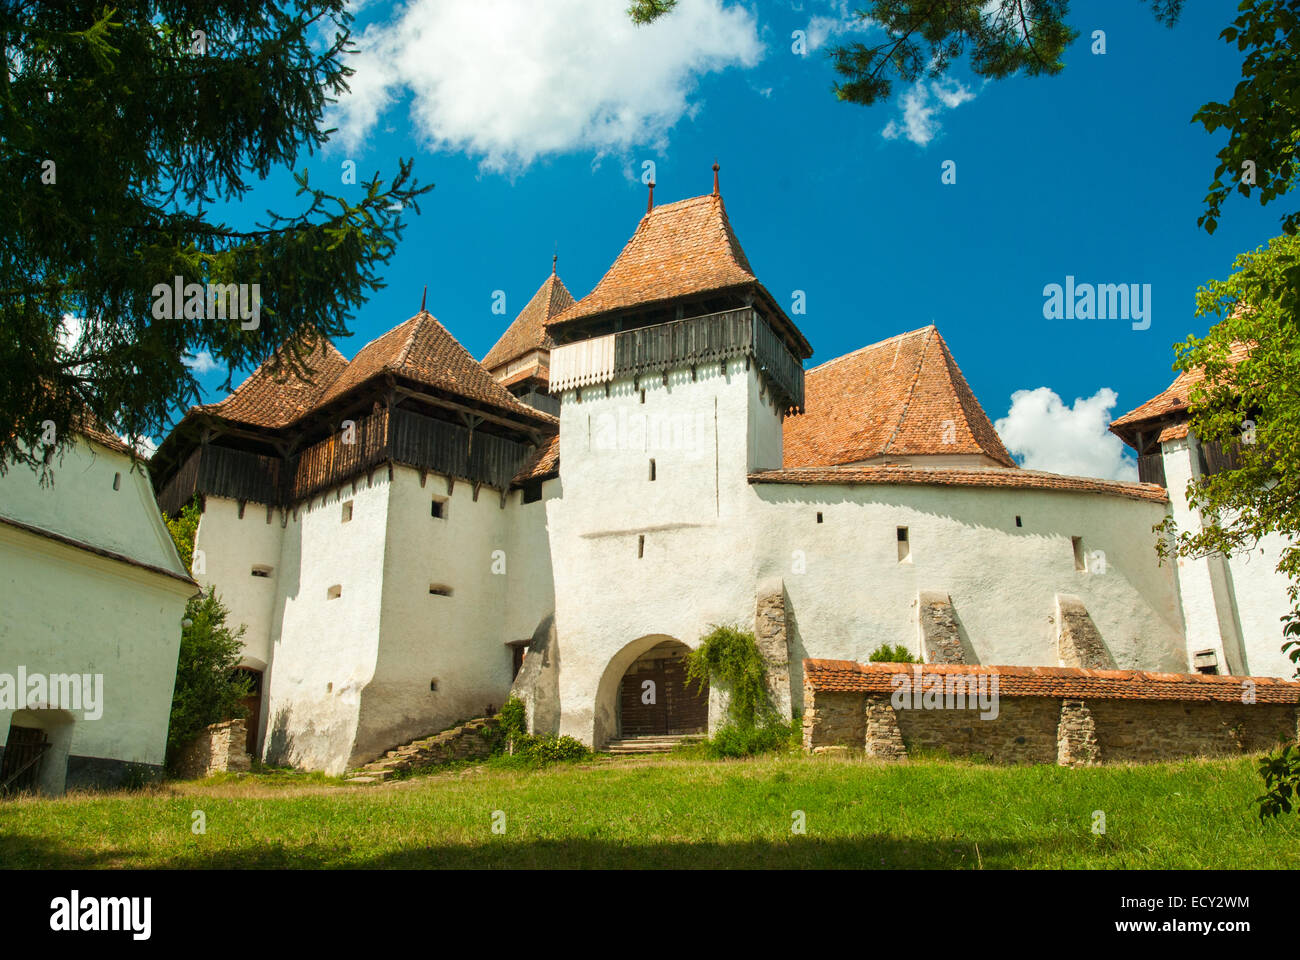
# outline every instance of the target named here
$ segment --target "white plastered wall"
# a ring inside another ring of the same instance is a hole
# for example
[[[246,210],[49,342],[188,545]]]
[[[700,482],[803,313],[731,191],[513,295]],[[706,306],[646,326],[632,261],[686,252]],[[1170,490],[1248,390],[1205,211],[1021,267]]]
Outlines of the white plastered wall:
[[[565,497],[548,503],[556,588],[556,622],[560,652],[561,731],[597,745],[616,734],[612,694],[627,662],[666,636],[694,646],[711,624],[733,622],[752,628],[756,585],[771,576],[783,579],[790,602],[792,685],[797,707],[802,689],[797,665],[804,656],[864,660],[881,642],[917,647],[917,591],[938,589],[951,595],[963,635],[980,663],[1054,665],[1058,659],[1053,618],[1057,592],[1082,598],[1118,666],[1184,671],[1186,664],[1173,572],[1155,563],[1153,526],[1164,516],[1165,505],[1111,496],[1045,491],[923,486],[750,485],[745,477],[779,450],[780,420],[761,399],[758,373],[733,362],[725,375],[715,369],[672,373],[668,387],[647,377],[645,404],[630,380],[583,390],[581,403],[566,393],[561,415],[561,467]],[[701,418],[715,430],[696,430],[699,447],[675,449],[630,432],[625,443],[597,443],[599,424],[629,419],[639,406],[654,414],[658,405],[671,418]],[[1105,572],[1077,571],[1071,538],[1078,536],[1087,555],[1105,554]],[[899,563],[896,531],[908,526],[911,562]],[[656,477],[650,481],[646,461],[654,453]]]
[[[43,765],[42,788],[53,793],[62,791],[69,756],[159,765],[163,762],[185,602],[196,588],[182,580],[0,523],[0,654],[0,672],[13,676],[22,665],[29,675],[84,674],[104,676],[98,718],[79,710],[23,711],[19,723],[47,728],[58,762]],[[54,465],[54,485],[41,487],[32,471],[14,466],[0,480],[0,513],[7,517],[184,576],[183,568],[160,516],[147,475],[132,469],[129,456],[80,438]],[[15,711],[0,710],[0,732],[6,740]]]

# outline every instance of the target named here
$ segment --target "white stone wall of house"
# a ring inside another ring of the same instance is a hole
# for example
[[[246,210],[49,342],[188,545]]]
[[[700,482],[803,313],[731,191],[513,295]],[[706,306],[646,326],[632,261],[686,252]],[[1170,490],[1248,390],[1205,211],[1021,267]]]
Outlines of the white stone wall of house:
[[[430,473],[421,487],[418,470],[397,466],[391,484],[382,576],[383,588],[379,646],[373,676],[362,693],[360,722],[352,759],[369,758],[386,749],[500,707],[508,695],[513,677],[513,656],[508,640],[529,638],[554,605],[549,553],[544,540],[544,503],[522,504],[519,492],[510,493],[503,508],[499,491],[482,486],[476,501],[472,484],[457,480],[448,495],[446,478]],[[432,517],[431,502],[440,501],[442,518]]]
[[[1250,675],[1274,676],[1291,679],[1296,676],[1297,666],[1283,651],[1282,617],[1292,609],[1286,592],[1290,581],[1276,569],[1287,540],[1277,534],[1269,534],[1254,549],[1229,558],[1227,562],[1245,653],[1245,672]]]
[[[1176,570],[1189,664],[1195,669],[1199,659],[1202,666],[1207,665],[1205,651],[1211,651],[1217,673],[1243,675],[1248,672],[1227,568],[1221,556],[1173,560]],[[1189,507],[1186,495],[1187,483],[1200,476],[1195,439],[1190,437],[1163,442],[1162,451],[1171,513],[1180,531],[1193,532],[1202,529],[1199,511]]]
[[[89,675],[92,696],[99,689],[94,708],[83,695],[80,708],[65,709],[50,696],[42,709],[0,709],[0,743],[9,740],[12,725],[43,729],[51,744],[38,771],[38,786],[47,793],[60,794],[66,785],[109,785],[121,779],[126,764],[145,764],[159,772],[163,763],[181,628],[187,598],[194,593],[161,518],[146,474],[133,467],[126,453],[80,438],[54,462],[55,484],[41,487],[31,470],[14,466],[0,481],[0,516],[170,572],[170,576],[0,522],[0,591],[6,599],[0,606],[0,673],[54,676]],[[61,695],[71,694],[71,688],[61,683]]]
[[[565,497],[547,503],[555,574],[561,732],[598,745],[616,734],[614,700],[623,671],[644,651],[667,637],[694,646],[712,623],[734,622],[752,628],[757,584],[776,578],[783,580],[789,601],[789,660],[794,674],[802,657],[865,660],[880,643],[917,645],[919,593],[938,590],[950,596],[962,640],[981,664],[1055,665],[1059,660],[1056,614],[1059,594],[1079,598],[1118,667],[1179,671],[1188,668],[1173,570],[1156,564],[1151,527],[1164,516],[1165,505],[1113,496],[1038,490],[923,486],[750,485],[746,473],[779,463],[780,420],[762,398],[757,372],[729,362],[725,376],[718,368],[674,371],[667,387],[654,377],[593,387],[563,397],[560,462]],[[698,446],[676,449],[622,424],[643,414],[670,423],[704,423]],[[907,526],[911,554],[901,562],[896,529]],[[1089,562],[1076,569],[1075,536]],[[791,686],[798,699],[802,678],[792,674]]]
[[[350,482],[293,509],[285,526],[272,630],[272,666],[263,688],[268,703],[263,752],[268,761],[338,774],[346,769],[356,743],[362,692],[373,676],[378,652],[390,490],[387,469],[381,468],[358,479],[355,493]],[[343,504],[351,502],[351,519],[343,522]]]
[[[279,510],[268,511],[264,504],[246,503],[242,511],[236,501],[216,496],[206,496],[195,542],[195,550],[201,553],[201,566],[196,560],[194,577],[205,590],[215,586],[220,599],[230,612],[229,621],[232,625],[244,624],[242,665],[264,671],[272,659],[272,638],[285,532],[284,514]]]
[[[1288,579],[1276,569],[1286,540],[1272,533],[1251,550],[1229,557],[1218,556],[1177,560],[1181,602],[1185,621],[1189,661],[1195,664],[1199,652],[1212,650],[1220,673],[1292,678],[1296,667],[1281,650],[1283,640],[1281,619],[1290,608],[1287,596]],[[1162,446],[1171,510],[1181,532],[1202,530],[1201,514],[1188,506],[1186,495],[1187,482],[1201,476],[1195,435],[1164,442]]]

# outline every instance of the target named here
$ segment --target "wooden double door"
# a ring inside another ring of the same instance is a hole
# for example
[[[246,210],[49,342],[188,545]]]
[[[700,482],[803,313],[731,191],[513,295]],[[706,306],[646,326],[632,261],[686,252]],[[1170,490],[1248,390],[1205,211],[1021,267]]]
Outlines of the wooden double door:
[[[688,687],[686,680],[685,657],[688,648],[678,644],[679,649],[657,647],[630,666],[623,678],[620,694],[620,737],[706,733],[708,720],[708,682],[697,692],[693,683]]]

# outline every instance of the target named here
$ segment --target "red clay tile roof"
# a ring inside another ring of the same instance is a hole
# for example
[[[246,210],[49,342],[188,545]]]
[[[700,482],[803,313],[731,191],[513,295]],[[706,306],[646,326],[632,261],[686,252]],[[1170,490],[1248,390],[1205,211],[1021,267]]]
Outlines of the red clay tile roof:
[[[935,327],[928,326],[863,348],[815,367],[805,374],[806,413],[784,421],[784,465],[788,467],[828,466],[863,461],[886,455],[982,454],[1011,469],[1016,466]]]
[[[998,696],[1028,696],[1058,698],[1209,701],[1241,703],[1244,677],[1080,668],[922,664],[922,676],[933,674],[947,676],[998,675]],[[915,664],[885,663],[864,664],[841,660],[809,659],[803,660],[804,685],[818,691],[892,694],[895,689],[890,679],[898,674],[914,676]],[[1251,677],[1257,703],[1300,704],[1300,683],[1269,677]]]
[[[706,195],[659,206],[643,216],[635,232],[609,270],[587,296],[548,322],[548,327],[633,306],[758,282],[729,222],[721,196]]]
[[[534,362],[512,374],[503,378],[499,381],[503,386],[508,387],[527,379],[534,377],[544,381],[549,381],[549,368],[537,362]]]
[[[401,377],[466,398],[492,405],[501,410],[533,420],[553,424],[557,422],[552,416],[522,403],[497,382],[430,313],[423,311],[363,347],[323,394],[318,405],[326,404],[372,378],[387,374]]]
[[[217,403],[199,406],[194,410],[233,422],[267,428],[280,428],[288,425],[312,409],[347,366],[347,361],[326,337],[322,336],[304,360],[315,375],[311,383],[296,377],[286,368],[279,372],[278,378],[269,371],[273,358],[269,358],[229,395]]]
[[[748,475],[750,484],[866,484],[960,486],[994,488],[1032,489],[1078,493],[1093,493],[1161,503],[1169,502],[1166,490],[1159,485],[1067,476],[1037,471],[996,467],[982,468],[959,468],[891,465],[794,468],[753,472]]]
[[[553,272],[542,285],[484,358],[482,362],[483,366],[491,370],[536,349],[550,350],[555,345],[545,329],[546,322],[573,304],[574,299],[558,276]]]
[[[1159,441],[1186,437],[1188,432],[1186,423],[1191,387],[1205,380],[1205,373],[1202,367],[1179,373],[1168,388],[1138,407],[1111,422],[1109,429],[1126,441],[1130,446],[1134,445],[1134,428],[1141,424],[1166,418],[1173,418],[1179,421],[1164,428],[1159,437]],[[1234,346],[1229,355],[1230,362],[1236,363],[1245,358],[1250,350],[1249,345],[1239,343]]]
[[[558,475],[559,459],[559,436],[556,434],[547,439],[525,462],[512,481],[512,485],[520,485],[527,482],[552,477]]]
[[[74,431],[96,442],[117,452],[132,456],[138,456],[123,438],[111,430],[88,408],[83,407],[80,415],[74,417],[71,426]]]

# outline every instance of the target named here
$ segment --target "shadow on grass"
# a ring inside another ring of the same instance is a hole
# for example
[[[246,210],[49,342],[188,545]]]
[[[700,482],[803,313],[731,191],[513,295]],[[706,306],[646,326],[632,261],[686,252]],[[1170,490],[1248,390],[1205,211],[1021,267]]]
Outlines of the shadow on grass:
[[[1025,866],[1032,858],[1033,844],[1010,839],[982,840],[977,854],[974,843],[958,838],[942,840],[905,840],[883,835],[829,839],[794,835],[787,841],[756,840],[725,843],[713,841],[618,842],[594,838],[514,840],[503,837],[477,845],[432,844],[368,856],[331,844],[281,845],[212,850],[197,844],[194,849],[159,858],[144,850],[84,851],[72,846],[0,834],[0,865],[32,869],[96,869],[147,864],[150,869],[772,869],[968,869]],[[1083,859],[1092,845],[1081,841],[1078,855]]]

